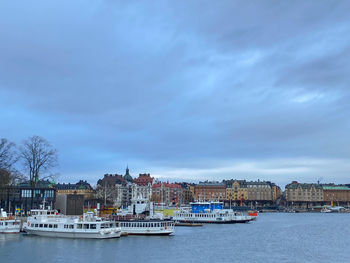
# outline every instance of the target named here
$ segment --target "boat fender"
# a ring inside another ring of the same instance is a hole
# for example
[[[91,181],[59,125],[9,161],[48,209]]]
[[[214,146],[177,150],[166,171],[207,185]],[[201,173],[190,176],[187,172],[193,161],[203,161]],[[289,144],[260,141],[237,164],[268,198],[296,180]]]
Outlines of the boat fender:
[[[30,222],[27,223],[28,227],[30,226]]]

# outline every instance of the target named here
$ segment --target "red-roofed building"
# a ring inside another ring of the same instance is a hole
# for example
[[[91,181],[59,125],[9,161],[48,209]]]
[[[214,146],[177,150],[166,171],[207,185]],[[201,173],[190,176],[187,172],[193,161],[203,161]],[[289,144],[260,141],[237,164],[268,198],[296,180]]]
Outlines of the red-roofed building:
[[[151,199],[152,191],[152,185],[154,180],[155,179],[149,175],[151,174],[139,174],[139,177],[134,179],[133,181],[132,190],[132,198],[135,199],[141,197],[149,200]]]
[[[139,174],[139,177],[134,179],[133,182],[134,183],[140,186],[145,186],[149,184],[149,182],[152,186],[154,178],[149,175],[151,174]]]

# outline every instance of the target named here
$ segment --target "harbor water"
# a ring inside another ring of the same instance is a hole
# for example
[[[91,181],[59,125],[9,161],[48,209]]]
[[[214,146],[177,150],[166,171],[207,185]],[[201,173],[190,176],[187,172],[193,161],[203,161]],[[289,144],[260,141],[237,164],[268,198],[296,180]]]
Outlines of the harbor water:
[[[176,227],[176,233],[172,236],[129,236],[118,239],[100,240],[92,240],[51,238],[28,236],[23,234],[9,235],[0,234],[0,263],[47,262],[143,262],[211,262],[346,262],[350,262],[350,214],[326,213],[267,213],[260,214],[257,221],[245,224],[215,225],[205,225],[201,227]]]

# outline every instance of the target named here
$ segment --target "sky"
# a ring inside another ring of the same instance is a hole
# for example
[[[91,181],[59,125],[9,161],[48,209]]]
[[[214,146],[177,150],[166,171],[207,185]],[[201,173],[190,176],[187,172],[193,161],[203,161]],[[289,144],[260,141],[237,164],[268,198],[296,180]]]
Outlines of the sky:
[[[83,178],[94,185],[106,173],[124,174],[127,164],[133,177],[143,172],[163,180],[182,181],[220,180],[225,179],[269,180],[282,186],[294,180],[302,182],[350,183],[350,1],[271,1],[185,1],[41,0],[25,1],[1,0],[0,5],[0,138],[5,138],[19,145],[28,137],[38,135],[48,140],[58,150],[59,164],[52,172],[59,173],[57,181],[74,183]]]

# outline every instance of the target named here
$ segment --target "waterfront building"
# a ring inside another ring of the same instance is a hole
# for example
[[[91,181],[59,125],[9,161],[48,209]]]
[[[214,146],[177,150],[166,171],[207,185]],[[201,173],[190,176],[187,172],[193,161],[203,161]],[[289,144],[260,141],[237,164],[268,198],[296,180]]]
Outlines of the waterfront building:
[[[254,201],[262,204],[265,203],[272,203],[273,199],[271,184],[270,182],[263,181],[257,180],[259,181],[255,181],[247,182],[248,201]]]
[[[226,187],[225,183],[214,182],[204,181],[206,182],[201,182],[197,185],[194,188],[195,192],[194,199],[198,201],[224,201],[226,197]]]
[[[152,196],[152,187],[154,180],[154,178],[150,176],[149,172],[148,174],[144,173],[146,174],[139,174],[139,177],[134,179],[131,187],[132,195],[131,193],[132,199],[142,198],[145,199],[150,200]]]
[[[296,180],[291,183],[286,185],[285,190],[285,195],[286,201],[288,206],[303,208],[310,208],[314,206],[321,205],[323,204],[323,190],[322,185],[318,184],[308,183],[298,183]]]
[[[10,213],[15,214],[19,211],[23,212],[26,216],[31,209],[38,209],[43,203],[44,200],[48,206],[54,207],[56,195],[56,192],[51,183],[52,182],[39,180],[36,186],[31,186],[29,182],[25,182],[20,184],[16,186],[8,186],[0,187],[0,207],[6,211]]]
[[[272,195],[272,199],[275,203],[278,199],[280,199],[282,195],[282,191],[281,188],[274,183],[271,183]]]
[[[182,190],[182,196],[180,204],[188,204],[194,201],[194,197],[193,193],[192,188],[194,189],[194,184],[190,184],[185,182],[181,182],[183,183],[180,183]]]
[[[65,215],[83,215],[84,209],[84,195],[82,194],[61,194],[56,196],[55,205],[55,209],[59,211],[61,213]]]
[[[323,201],[327,204],[333,204],[338,206],[340,205],[349,206],[350,200],[350,187],[343,185],[337,185],[331,184],[329,185],[322,185],[323,193]]]
[[[247,183],[245,180],[228,180],[230,181],[226,181],[226,201],[233,202],[234,205],[237,205],[244,202],[246,200],[248,200],[248,196]]]
[[[130,201],[129,190],[128,184],[122,175],[114,174],[105,174],[103,179],[98,180],[97,184],[96,193],[96,197],[100,199],[104,200],[104,205],[110,205],[118,207],[128,205]]]
[[[58,191],[56,191],[57,195],[72,195],[74,194],[79,195],[83,195],[85,200],[86,199],[93,199],[94,197],[94,191],[90,184],[86,181],[81,180],[75,184],[67,183],[66,185],[65,183],[61,184],[60,183],[54,184],[54,188]]]
[[[159,203],[162,203],[166,205],[178,205],[182,203],[183,203],[182,188],[180,184],[176,183],[169,183],[159,182],[152,185],[152,201]]]

